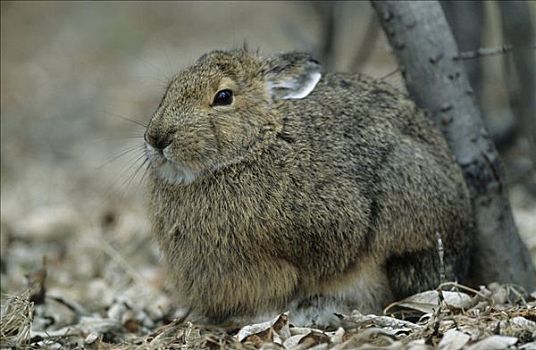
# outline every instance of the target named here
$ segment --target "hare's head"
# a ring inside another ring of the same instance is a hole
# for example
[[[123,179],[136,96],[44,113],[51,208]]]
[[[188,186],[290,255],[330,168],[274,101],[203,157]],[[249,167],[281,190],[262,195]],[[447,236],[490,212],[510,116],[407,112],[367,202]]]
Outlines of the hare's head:
[[[179,73],[170,84],[159,106],[148,125],[145,135],[148,156],[155,175],[171,183],[189,183],[195,180],[199,175],[206,174],[242,160],[281,129],[282,117],[277,111],[277,100],[304,98],[312,91],[321,77],[319,64],[304,53],[290,53],[278,55],[263,59],[244,50],[214,51],[203,56],[193,65]]]

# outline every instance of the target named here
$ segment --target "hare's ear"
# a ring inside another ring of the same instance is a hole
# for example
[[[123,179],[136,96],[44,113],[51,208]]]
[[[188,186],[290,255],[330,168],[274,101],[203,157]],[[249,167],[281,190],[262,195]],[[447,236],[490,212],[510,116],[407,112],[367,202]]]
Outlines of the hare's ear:
[[[278,55],[266,59],[263,66],[264,81],[270,94],[273,99],[302,99],[309,95],[313,90],[321,77],[321,65],[307,53],[292,52]]]

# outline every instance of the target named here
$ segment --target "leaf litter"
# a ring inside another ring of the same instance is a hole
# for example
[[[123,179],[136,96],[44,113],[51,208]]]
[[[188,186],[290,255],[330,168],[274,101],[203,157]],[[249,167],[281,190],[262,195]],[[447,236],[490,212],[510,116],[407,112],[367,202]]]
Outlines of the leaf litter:
[[[4,217],[2,221],[2,284],[0,348],[23,349],[192,349],[446,349],[536,349],[536,290],[529,293],[514,285],[492,283],[476,290],[454,283],[445,283],[434,290],[426,291],[388,305],[382,315],[365,315],[355,311],[349,315],[340,315],[340,328],[328,330],[293,326],[291,313],[284,313],[263,323],[251,324],[232,330],[184,322],[185,310],[179,309],[170,297],[173,293],[160,266],[158,251],[147,236],[148,225],[141,215],[118,209],[103,214],[100,226],[92,224],[95,220],[79,223],[77,215],[70,215],[63,221],[39,213],[25,225],[37,228],[18,233],[22,224]]]
[[[536,299],[518,287],[493,283],[476,291],[455,283],[447,283],[434,290],[422,292],[390,305],[384,311],[384,315],[364,315],[356,311],[349,315],[339,315],[341,327],[329,330],[293,326],[291,314],[285,313],[263,323],[252,324],[233,330],[185,322],[172,311],[173,307],[153,288],[145,298],[132,298],[140,291],[114,291],[115,295],[99,310],[88,311],[70,296],[44,291],[44,281],[34,278],[28,280],[35,285],[17,295],[2,298],[0,348],[34,348],[63,349],[70,348],[115,349],[313,349],[438,349],[443,350],[536,349]],[[40,270],[36,275],[46,279],[46,272]]]

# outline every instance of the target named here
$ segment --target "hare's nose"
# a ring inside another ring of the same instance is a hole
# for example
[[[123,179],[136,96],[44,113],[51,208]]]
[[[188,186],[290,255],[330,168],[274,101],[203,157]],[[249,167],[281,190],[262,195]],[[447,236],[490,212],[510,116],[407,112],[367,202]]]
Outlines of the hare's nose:
[[[148,131],[144,134],[144,138],[147,143],[154,148],[161,151],[171,144],[173,139],[173,132],[169,132],[164,134],[154,134]]]

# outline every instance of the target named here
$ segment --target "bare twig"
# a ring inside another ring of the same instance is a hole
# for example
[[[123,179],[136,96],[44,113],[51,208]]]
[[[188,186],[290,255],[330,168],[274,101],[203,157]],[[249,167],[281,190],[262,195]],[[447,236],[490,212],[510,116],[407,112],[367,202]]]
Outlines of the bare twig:
[[[17,296],[9,296],[2,300],[2,310],[0,322],[0,347],[17,348],[26,348],[30,339],[31,324],[33,319],[34,304],[29,301],[29,297],[30,291],[26,291]]]
[[[442,284],[446,281],[445,275],[444,254],[444,248],[442,240],[439,231],[436,231],[435,235],[436,235],[437,246],[439,259],[440,266],[439,267],[440,280],[440,284]]]
[[[468,60],[480,58],[490,56],[502,55],[513,51],[522,50],[532,50],[536,49],[536,44],[529,47],[513,47],[510,45],[505,45],[501,47],[491,48],[480,48],[475,51],[467,51],[461,52],[453,58],[456,60]]]
[[[463,290],[468,291],[477,295],[478,295],[483,298],[492,301],[489,297],[485,295],[481,292],[473,288],[460,284],[456,282],[452,282],[448,281],[450,282],[445,282],[439,285],[437,289],[439,290],[443,290],[444,288],[449,286],[455,288]]]

